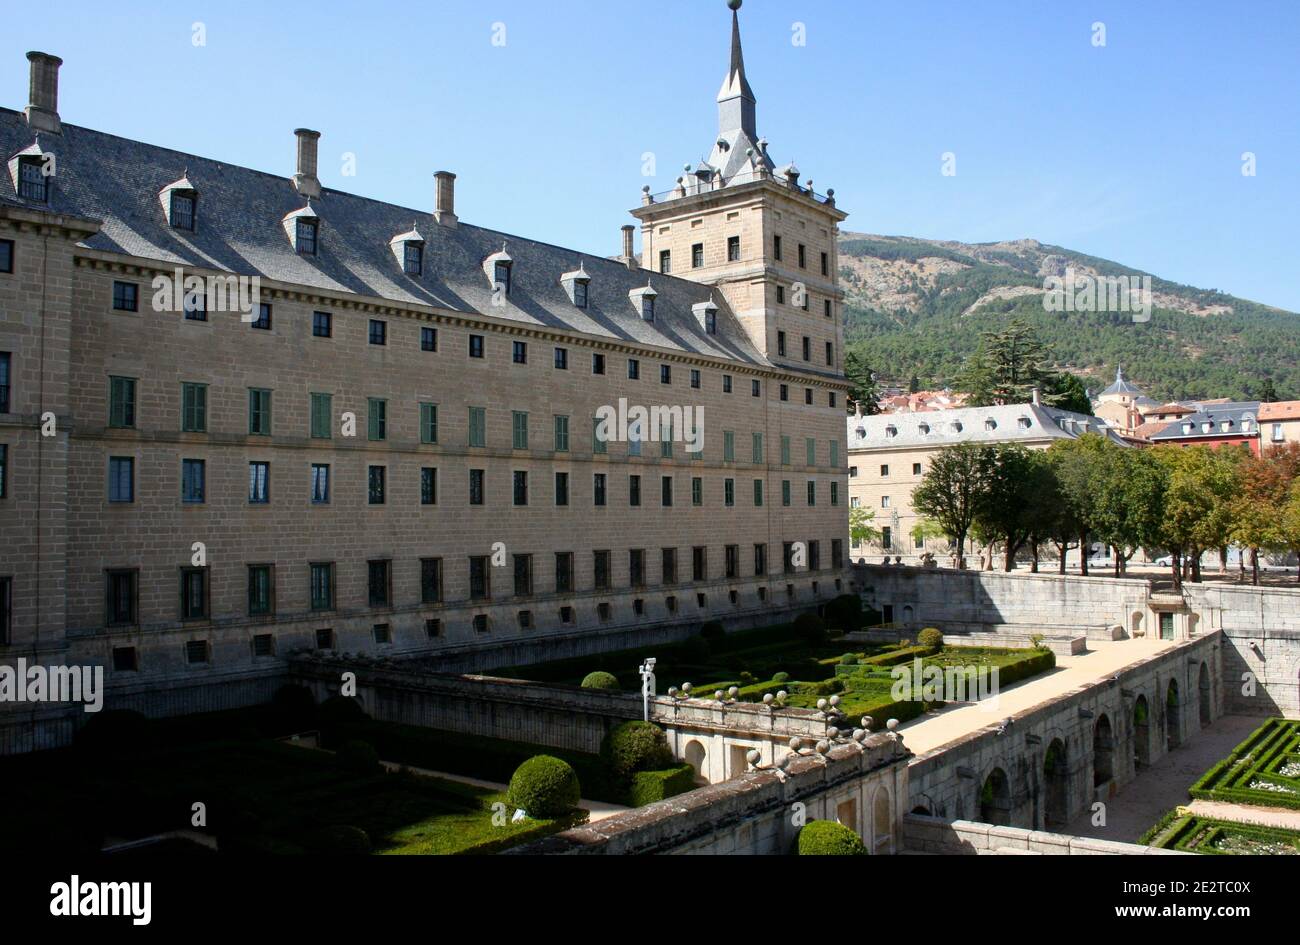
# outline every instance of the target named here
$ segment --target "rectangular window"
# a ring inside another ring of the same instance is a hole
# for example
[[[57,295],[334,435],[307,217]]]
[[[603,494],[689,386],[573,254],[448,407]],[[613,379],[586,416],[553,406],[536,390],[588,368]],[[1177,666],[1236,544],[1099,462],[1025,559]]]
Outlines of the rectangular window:
[[[639,507],[641,503],[641,477],[638,475],[629,475],[629,505],[635,507]]]
[[[629,581],[631,587],[637,588],[645,586],[645,561],[643,549],[630,549],[629,554]]]
[[[661,506],[667,508],[673,505],[673,476],[663,476],[661,479]]]
[[[0,273],[12,273],[14,270],[14,241],[10,240],[0,240]]]
[[[514,586],[514,593],[516,597],[526,597],[532,595],[532,554],[515,554],[513,558]]]
[[[205,619],[208,615],[207,568],[187,567],[181,569],[181,620]]]
[[[838,468],[839,464],[838,441],[832,439],[829,443],[829,462],[831,467]]]
[[[629,358],[627,362],[627,375],[629,379],[635,380],[639,379],[639,359]]]
[[[134,312],[138,311],[138,284],[120,281],[114,281],[113,286],[112,306],[114,310]]]
[[[668,585],[677,583],[677,560],[675,548],[663,548],[661,553],[662,583]]]
[[[369,320],[368,339],[370,345],[385,346],[387,337],[385,320],[371,319]]]
[[[606,505],[606,491],[607,479],[605,473],[596,473],[593,477],[593,506],[602,507]]]
[[[259,303],[258,314],[257,318],[249,324],[251,328],[261,330],[271,330],[272,326],[272,307],[270,303]]]
[[[759,577],[767,575],[767,544],[759,543],[753,546],[754,575]]]
[[[573,283],[573,299],[575,307],[586,309],[588,305],[588,294],[589,286],[587,281],[583,280],[575,280]]]
[[[728,430],[724,432],[724,439],[723,462],[735,462],[735,455],[734,432]]]
[[[468,356],[471,358],[480,359],[484,358],[484,338],[482,335],[472,334],[468,336]]]
[[[0,413],[10,413],[11,352],[0,352]]]
[[[832,569],[837,570],[841,568],[843,562],[842,543],[842,539],[831,539],[831,563]]]
[[[782,480],[782,507],[790,507],[792,503],[791,493],[792,493],[790,480]]]
[[[824,299],[824,316],[828,318],[833,317],[833,305],[831,299]]]
[[[316,221],[299,218],[296,222],[296,248],[299,254],[308,255],[316,255],[317,249],[317,225]]]
[[[727,507],[734,507],[735,501],[735,480],[727,477],[724,481],[724,505]]]
[[[274,569],[272,565],[248,565],[248,612],[250,616],[265,616],[274,613]]]
[[[739,569],[739,546],[734,544],[725,545],[724,556],[725,554],[725,575],[729,580],[738,577]]]
[[[485,504],[485,471],[481,469],[471,469],[469,472],[469,504],[481,506]]]
[[[560,552],[555,555],[556,593],[568,593],[573,591],[574,585],[574,564],[572,552]]]
[[[666,364],[661,365],[661,384],[667,385],[671,384],[671,366]]]
[[[514,341],[512,344],[512,363],[519,364],[527,364],[527,343],[522,341]]]
[[[806,482],[807,500],[807,504],[811,507],[816,505],[816,483],[813,479]]]
[[[740,246],[740,236],[732,236],[727,238],[727,258],[729,262],[739,261],[741,257]]]
[[[663,274],[670,274],[672,270],[671,263],[671,250],[661,250],[659,254],[659,271]]]
[[[469,407],[468,443],[469,447],[486,447],[486,407]]]
[[[386,504],[386,466],[370,465],[368,469],[368,505]]]
[[[763,497],[764,481],[761,479],[755,479],[753,482],[753,495],[755,508],[763,506]]]
[[[569,502],[569,472],[556,472],[554,475],[555,506],[568,506]]]
[[[528,503],[528,473],[525,471],[513,471],[513,504],[516,506],[526,506]]]
[[[137,570],[108,570],[106,574],[106,621],[109,626],[130,626],[137,624],[138,574]],[[7,642],[7,636],[0,636],[0,642]],[[6,629],[6,625],[0,624],[0,630]],[[0,608],[4,607],[5,602],[0,600]],[[0,620],[3,620],[4,613],[0,612]],[[0,579],[7,582],[9,578]]]
[[[692,268],[701,268],[704,264],[704,245],[701,243],[692,244]]]
[[[780,463],[787,466],[791,464],[791,438],[786,435],[782,435],[780,441]]]
[[[368,561],[368,603],[370,607],[387,607],[391,605],[391,561],[387,559]]]
[[[825,365],[830,366],[834,365],[833,343],[828,341],[829,342],[825,342]]]
[[[269,504],[269,462],[259,461],[249,462],[249,503],[254,504]]]
[[[707,580],[707,548],[702,546],[696,546],[692,548],[692,580],[697,582]]]
[[[777,336],[777,356],[786,357],[786,335],[784,331],[778,331]]]
[[[423,246],[414,241],[408,240],[403,243],[403,268],[405,273],[409,275],[418,276],[422,274],[422,266]]]
[[[197,290],[185,293],[183,299],[183,316],[185,320],[197,321],[202,322],[207,320],[206,297],[201,291]]]
[[[761,383],[758,379],[751,380],[751,395],[756,398],[761,398]]]
[[[787,384],[783,383],[779,385],[779,400],[782,402],[788,402],[789,396],[789,388]]]
[[[326,464],[318,464],[314,463],[311,467],[311,504],[328,504],[330,500],[330,466]]]
[[[692,477],[692,505],[698,507],[703,505],[703,481],[702,477]]]
[[[833,506],[839,506],[839,483],[832,481],[830,484],[830,504]]]
[[[437,329],[430,327],[421,327],[421,350],[427,352],[437,352]]]
[[[199,383],[182,383],[182,432],[206,432],[207,385]]]
[[[512,443],[513,449],[525,451],[528,447],[528,413],[520,411],[512,411]]]
[[[110,457],[109,464],[108,501],[127,503],[134,501],[134,459],[130,457]]]
[[[809,361],[811,357],[811,339],[807,336],[803,336],[801,340],[802,350],[802,359],[805,361]]]
[[[822,275],[825,276],[829,275],[829,258],[828,253],[822,252],[820,255],[820,270]]]
[[[809,570],[814,571],[820,570],[820,542],[815,540],[807,542],[808,560],[808,566]]]
[[[800,268],[806,268],[806,246],[803,244],[798,244],[798,264]]]
[[[881,547],[885,550],[892,550],[892,527],[886,526],[881,528]]]
[[[315,611],[330,610],[334,609],[334,563],[311,563],[310,568],[310,591],[311,609]]]
[[[368,398],[368,440],[373,441],[382,441],[386,439],[386,400],[378,398]]]
[[[182,472],[181,495],[183,503],[192,504],[202,504],[205,500],[205,461],[201,459],[182,459]]]
[[[110,377],[110,397],[109,426],[119,428],[134,428],[136,421],[136,379],[124,377]]]
[[[697,369],[691,369],[690,374],[690,387],[693,389],[700,389],[701,385],[701,372]]]
[[[439,603],[443,600],[442,579],[442,558],[422,558],[421,563],[421,601],[425,604],[434,604]]]
[[[813,390],[810,388],[805,388],[804,393],[804,399],[806,405],[813,405]]]
[[[610,554],[609,550],[598,550],[593,552],[594,584],[594,588],[598,590],[609,589],[611,582],[611,575]]]
[[[328,393],[311,392],[310,397],[310,438],[330,439],[332,435],[332,395]]]
[[[556,415],[553,419],[554,445],[555,452],[565,452],[569,451],[569,416]]]
[[[602,431],[602,421],[599,417],[593,418],[592,454],[607,454],[607,442],[605,436],[609,431]]]
[[[432,403],[420,403],[420,441],[424,444],[436,444],[438,440],[438,414],[437,405]]]
[[[509,295],[511,290],[511,263],[503,261],[497,261],[494,265],[494,282],[497,288],[506,295]]]
[[[731,375],[725,374],[722,377],[723,394],[728,394],[732,393],[732,379]]]
[[[779,234],[773,236],[773,255],[775,261],[782,261],[782,238]]]
[[[592,375],[603,375],[606,373],[605,366],[605,355],[598,353],[592,353]]]
[[[757,432],[752,434],[752,462],[759,465],[765,461],[765,457],[763,445],[763,434]]]
[[[816,442],[814,438],[805,438],[805,454],[806,465],[811,466],[816,466]]]
[[[785,302],[785,291],[784,286],[778,285],[776,287],[776,301],[778,305],[783,305]]]
[[[420,483],[420,500],[422,505],[437,505],[437,469],[433,467],[422,467]]]
[[[314,311],[312,321],[312,336],[319,337],[327,338],[332,337],[332,313],[323,311]]]
[[[556,347],[554,350],[554,367],[559,370],[567,370],[567,349],[562,347]]]
[[[272,392],[267,389],[260,389],[250,388],[248,400],[248,435],[258,435],[271,436],[272,406]]]

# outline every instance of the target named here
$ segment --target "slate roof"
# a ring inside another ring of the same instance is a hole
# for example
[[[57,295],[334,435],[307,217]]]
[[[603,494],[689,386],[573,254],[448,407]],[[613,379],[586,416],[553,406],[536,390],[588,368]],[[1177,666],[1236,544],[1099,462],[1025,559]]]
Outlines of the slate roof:
[[[431,214],[327,188],[311,205],[320,218],[319,252],[315,257],[296,254],[281,221],[306,205],[291,179],[63,123],[61,135],[41,134],[40,146],[57,154],[57,168],[48,205],[19,199],[9,173],[0,174],[0,202],[103,220],[101,231],[80,244],[96,250],[265,278],[336,293],[434,306],[462,313],[477,313],[561,332],[575,332],[769,367],[721,296],[704,285],[639,269],[597,256],[463,223],[454,229],[437,223]],[[196,232],[170,228],[158,193],[184,175],[198,192]],[[35,136],[20,112],[0,108],[0,153],[5,161],[34,143]],[[492,289],[482,263],[505,244],[514,262],[507,306],[491,306]],[[407,276],[389,245],[394,236],[409,232],[414,226],[425,239],[423,275]],[[591,278],[588,309],[574,307],[559,277],[582,264]],[[658,292],[653,323],[644,321],[628,294],[648,283]],[[717,335],[708,335],[691,308],[712,298],[718,306]],[[425,188],[431,205],[434,187]]]
[[[1117,369],[1115,382],[1101,392],[1101,396],[1127,394],[1141,396],[1143,391],[1125,379],[1122,373],[1122,367],[1118,367]]]
[[[1163,430],[1148,435],[1154,444],[1182,439],[1203,438],[1209,436],[1257,436],[1259,430],[1258,417],[1261,406],[1259,402],[1223,402],[1170,422]],[[1221,429],[1225,420],[1231,424],[1228,430]],[[1207,432],[1202,427],[1208,421],[1212,428]],[[1191,423],[1190,432],[1184,432],[1185,425]],[[1248,428],[1242,428],[1248,422]]]
[[[911,413],[899,413],[847,418],[848,451],[875,449],[897,449],[911,447],[943,447],[965,442],[985,444],[1008,442],[1076,438],[1087,432],[1099,434],[1120,445],[1128,445],[1105,422],[1096,417],[1034,404],[1012,404],[986,407],[967,407]]]

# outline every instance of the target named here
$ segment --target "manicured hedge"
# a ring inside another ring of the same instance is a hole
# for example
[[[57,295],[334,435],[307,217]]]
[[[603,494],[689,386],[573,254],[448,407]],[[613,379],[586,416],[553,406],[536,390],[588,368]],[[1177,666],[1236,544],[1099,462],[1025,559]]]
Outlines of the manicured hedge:
[[[510,806],[524,810],[529,817],[541,819],[565,815],[577,807],[580,799],[579,779],[571,766],[557,758],[544,754],[534,756],[521,764],[511,777],[506,801]]]
[[[695,770],[690,764],[683,764],[661,770],[637,772],[632,777],[625,799],[627,806],[638,807],[666,799],[693,790],[695,786]]]
[[[797,855],[866,855],[867,851],[860,837],[851,829],[835,821],[815,820],[809,822],[800,829],[797,841]]]
[[[1279,807],[1300,810],[1300,793],[1292,794],[1249,788],[1251,780],[1262,779],[1300,790],[1300,779],[1283,777],[1274,770],[1300,748],[1300,722],[1274,718],[1267,720],[1222,760],[1213,766],[1188,789],[1192,797],[1251,805]]]

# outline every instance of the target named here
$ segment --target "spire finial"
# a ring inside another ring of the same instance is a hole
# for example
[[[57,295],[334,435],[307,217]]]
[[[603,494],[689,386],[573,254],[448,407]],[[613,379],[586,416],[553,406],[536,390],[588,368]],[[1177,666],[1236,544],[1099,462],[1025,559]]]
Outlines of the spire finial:
[[[724,136],[737,130],[742,131],[752,139],[755,135],[754,107],[755,98],[746,77],[739,29],[738,12],[742,0],[728,0],[728,6],[732,13],[732,24],[729,67],[717,99],[720,107],[720,135]]]

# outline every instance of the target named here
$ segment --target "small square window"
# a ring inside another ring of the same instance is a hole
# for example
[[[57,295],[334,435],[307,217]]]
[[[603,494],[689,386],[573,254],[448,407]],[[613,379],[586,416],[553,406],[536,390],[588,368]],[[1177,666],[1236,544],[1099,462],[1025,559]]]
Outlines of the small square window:
[[[332,629],[328,628],[320,628],[315,631],[316,648],[319,650],[329,650],[334,648],[334,633]]]
[[[332,313],[323,311],[315,311],[313,314],[313,320],[312,333],[314,337],[322,337],[327,338],[332,337]]]
[[[372,318],[369,322],[369,343],[372,345],[377,345],[381,346],[386,345],[386,322]]]
[[[273,657],[275,654],[274,636],[271,634],[258,634],[253,636],[252,641],[252,649],[254,657]]]
[[[442,620],[435,618],[430,618],[425,620],[425,629],[427,638],[432,639],[442,636]]]
[[[186,642],[185,646],[186,662],[192,665],[209,663],[210,658],[210,650],[208,640],[193,640]]]
[[[480,359],[484,358],[484,338],[482,335],[470,334],[468,342],[468,352],[470,358]]]
[[[559,370],[567,370],[567,348],[557,347],[554,350],[554,367]]]
[[[114,281],[113,286],[113,297],[112,306],[114,310],[134,312],[138,311],[138,285],[130,282]]]
[[[14,270],[14,242],[11,240],[0,240],[0,273],[12,273]]]
[[[113,668],[115,672],[134,672],[139,670],[138,653],[136,647],[114,647],[112,651]]]
[[[374,624],[372,630],[374,642],[378,645],[388,645],[392,643],[391,630],[391,625],[386,623]]]
[[[250,324],[253,329],[270,330],[272,326],[272,307],[270,303],[259,303],[259,306],[257,318]]]
[[[421,327],[421,350],[428,352],[437,352],[437,329],[430,327]]]
[[[605,355],[598,353],[592,353],[592,375],[603,375],[606,373],[605,368]]]

